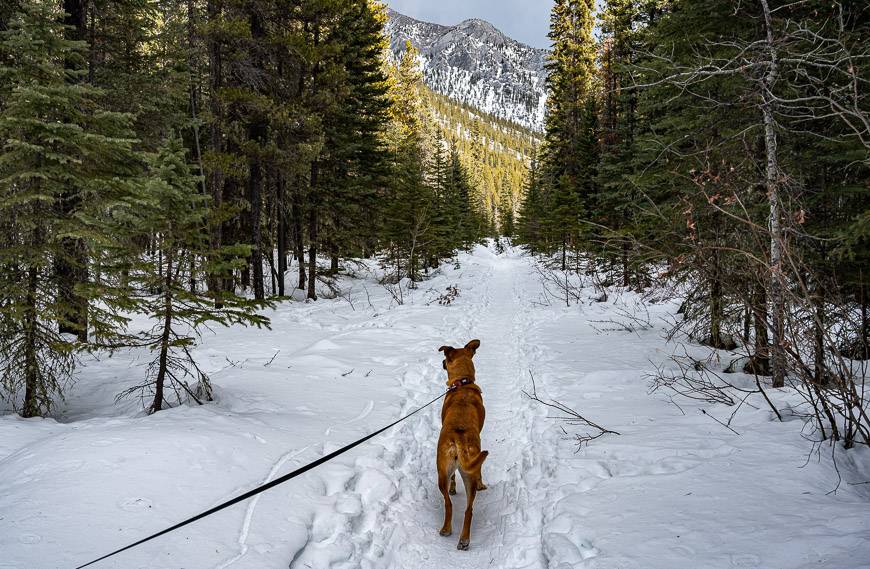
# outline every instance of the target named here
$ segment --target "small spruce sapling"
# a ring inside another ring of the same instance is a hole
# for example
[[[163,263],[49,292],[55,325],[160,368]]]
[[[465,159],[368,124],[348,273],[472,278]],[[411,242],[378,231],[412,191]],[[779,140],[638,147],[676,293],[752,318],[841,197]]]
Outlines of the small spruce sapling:
[[[150,349],[154,356],[147,369],[145,383],[134,386],[120,394],[120,398],[138,393],[143,400],[150,397],[149,414],[174,404],[180,404],[189,397],[201,403],[201,399],[211,400],[212,392],[208,376],[198,367],[192,352],[203,328],[211,324],[268,326],[270,321],[257,310],[269,304],[224,293],[219,297],[221,309],[215,307],[215,295],[207,291],[191,290],[186,272],[192,266],[191,259],[196,258],[199,266],[207,272],[225,276],[225,272],[244,265],[249,250],[235,248],[210,249],[208,224],[209,198],[198,191],[200,179],[191,173],[182,144],[176,137],[166,142],[150,160],[150,176],[146,186],[145,198],[139,203],[138,219],[142,229],[151,234],[156,244],[152,253],[143,255],[136,272],[137,288],[142,291],[158,291],[157,294],[142,294],[138,309],[149,316],[154,323],[152,328],[140,335],[140,344]],[[189,387],[187,379],[195,381],[195,387]]]

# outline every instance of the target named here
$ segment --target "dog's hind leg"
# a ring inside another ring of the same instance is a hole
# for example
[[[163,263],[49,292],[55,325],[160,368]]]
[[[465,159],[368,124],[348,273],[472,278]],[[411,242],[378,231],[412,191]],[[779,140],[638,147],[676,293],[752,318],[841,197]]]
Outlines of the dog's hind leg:
[[[479,474],[475,477],[474,475],[468,474],[460,470],[466,491],[467,499],[467,504],[464,517],[463,527],[457,549],[462,550],[468,550],[470,543],[470,536],[473,513],[473,505],[476,495],[479,482]]]
[[[450,479],[449,495],[455,495],[457,491],[456,488],[456,479],[455,470]]]
[[[440,533],[441,536],[450,536],[452,533],[452,517],[453,513],[452,502],[449,493],[449,481],[450,473],[449,471],[450,465],[443,461],[439,458],[437,466],[438,474],[438,486],[444,498],[445,506],[445,520]]]

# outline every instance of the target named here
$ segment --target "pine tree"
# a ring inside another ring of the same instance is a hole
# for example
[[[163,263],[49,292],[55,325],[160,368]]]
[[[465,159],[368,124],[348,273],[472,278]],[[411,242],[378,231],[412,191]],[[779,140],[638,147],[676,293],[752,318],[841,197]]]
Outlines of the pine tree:
[[[451,206],[451,224],[450,228],[453,235],[452,247],[468,250],[482,238],[482,217],[476,209],[473,194],[473,184],[471,175],[462,160],[456,143],[453,142],[447,166],[447,189],[448,200]]]
[[[519,241],[528,246],[532,252],[537,253],[544,251],[544,243],[541,229],[541,225],[546,214],[543,200],[540,176],[540,171],[537,156],[533,156],[527,173],[524,190],[525,196],[519,213],[518,232]]]
[[[433,221],[432,256],[427,261],[427,267],[435,267],[444,259],[450,258],[457,247],[461,246],[461,242],[456,233],[457,217],[460,213],[461,207],[457,200],[451,177],[451,164],[447,144],[441,132],[437,131],[434,138],[432,155],[428,169],[428,181],[433,193],[434,206]]]
[[[129,389],[125,394],[138,393],[152,395],[148,413],[159,412],[170,400],[167,391],[172,390],[179,404],[187,397],[210,399],[211,390],[208,376],[199,369],[191,353],[200,329],[207,324],[268,326],[268,320],[256,312],[264,305],[232,295],[224,296],[221,309],[213,307],[214,297],[206,291],[189,287],[186,270],[194,257],[215,256],[215,251],[209,251],[209,233],[207,225],[210,198],[199,191],[200,179],[191,173],[185,157],[186,152],[178,138],[168,140],[149,161],[148,184],[131,215],[137,228],[154,236],[156,253],[142,257],[135,265],[135,284],[141,291],[154,290],[158,294],[146,296],[139,301],[137,310],[146,314],[156,323],[151,330],[140,335],[137,342],[157,354],[147,369],[146,383]],[[243,259],[242,250],[223,251],[230,258]],[[185,382],[191,377],[197,385],[193,389]],[[218,267],[205,266],[206,271],[220,271]]]
[[[384,139],[389,118],[388,85],[381,58],[387,47],[384,31],[386,10],[382,3],[365,0],[354,0],[343,4],[338,29],[341,34],[338,40],[342,48],[340,65],[345,70],[333,110],[324,117],[325,135],[321,164],[324,198],[329,204],[326,240],[335,264],[340,256],[358,255],[376,242],[378,225],[383,216],[378,190],[388,184],[388,154]],[[357,223],[362,218],[368,219],[369,223]]]
[[[579,247],[583,226],[581,221],[590,208],[595,191],[594,183],[597,163],[597,114],[595,84],[596,78],[595,58],[597,46],[593,36],[594,22],[594,2],[590,0],[558,0],[552,12],[550,38],[553,43],[553,51],[547,65],[549,70],[548,85],[549,93],[545,143],[541,158],[550,209],[546,218],[544,234],[552,247],[561,249],[563,270],[567,265],[567,250],[573,246]]]
[[[2,53],[17,56],[2,59],[0,83],[11,86],[0,115],[0,140],[4,141],[0,161],[0,216],[4,239],[0,240],[0,299],[0,354],[3,386],[15,397],[24,389],[21,413],[28,417],[50,412],[75,366],[76,343],[58,331],[71,327],[70,316],[79,314],[79,300],[100,299],[123,303],[123,296],[111,297],[99,283],[80,283],[73,295],[57,294],[57,287],[66,285],[54,279],[57,264],[82,268],[80,251],[69,242],[86,243],[94,250],[111,247],[119,236],[109,233],[104,222],[106,211],[129,195],[140,161],[131,149],[130,116],[104,111],[97,102],[102,93],[78,80],[84,73],[84,44],[67,39],[64,26],[57,21],[56,4],[42,0],[24,0],[2,35]],[[96,336],[105,336],[117,328],[119,321],[111,309],[93,307],[90,325]],[[70,187],[77,188],[75,216],[61,202],[70,198]]]
[[[499,234],[510,238],[514,237],[516,229],[515,226],[515,199],[512,186],[506,174],[502,178],[501,186],[499,192],[498,208],[499,214]]]
[[[523,193],[523,181],[533,146],[539,142],[538,135],[508,122],[455,102],[424,88],[425,102],[432,109],[438,132],[443,138],[453,140],[464,168],[469,172],[473,198],[471,206],[480,222],[482,234],[494,235],[501,230],[503,208],[501,203],[518,203]]]
[[[603,90],[601,116],[602,143],[596,181],[597,189],[594,209],[589,216],[594,223],[596,241],[601,245],[599,254],[621,264],[622,286],[631,285],[632,263],[636,271],[642,271],[643,259],[633,260],[637,254],[630,236],[638,213],[638,196],[631,179],[629,166],[633,160],[632,149],[637,131],[637,91],[632,89],[632,66],[635,61],[640,44],[642,3],[635,0],[607,0],[600,16],[602,34],[600,75]]]
[[[423,103],[420,90],[422,77],[417,67],[417,52],[408,41],[403,58],[393,70],[391,92],[393,101],[391,109],[392,124],[389,136],[394,156],[392,193],[388,207],[387,221],[385,229],[399,277],[406,276],[415,282],[420,279],[421,260],[431,244],[434,229],[433,220],[436,203],[433,192],[427,181],[425,167],[431,139],[431,120]]]

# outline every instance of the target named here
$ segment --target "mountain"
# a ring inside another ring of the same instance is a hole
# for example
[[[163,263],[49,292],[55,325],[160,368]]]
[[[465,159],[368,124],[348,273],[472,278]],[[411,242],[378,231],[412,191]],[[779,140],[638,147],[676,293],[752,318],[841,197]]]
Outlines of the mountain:
[[[420,52],[421,64],[426,84],[436,92],[489,114],[539,132],[543,130],[546,98],[545,80],[546,76],[545,63],[548,52],[544,49],[534,48],[513,40],[485,21],[477,19],[467,20],[455,26],[446,26],[419,21],[389,9],[387,29],[392,55],[398,59],[404,52],[407,39]]]

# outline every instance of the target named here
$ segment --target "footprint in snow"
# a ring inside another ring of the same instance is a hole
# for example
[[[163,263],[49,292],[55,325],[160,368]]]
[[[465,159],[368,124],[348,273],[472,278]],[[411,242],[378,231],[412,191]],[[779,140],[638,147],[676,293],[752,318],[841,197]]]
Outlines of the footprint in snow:
[[[19,543],[30,545],[31,544],[36,544],[42,542],[42,537],[38,535],[34,534],[24,534],[18,537]]]
[[[122,439],[102,439],[91,442],[90,445],[92,447],[98,447],[96,448],[108,447],[120,442]]]
[[[131,498],[119,504],[119,508],[128,512],[139,512],[148,510],[152,508],[152,502],[145,498]]]
[[[761,565],[761,561],[759,557],[755,555],[751,554],[741,554],[737,555],[731,555],[731,565],[734,567],[758,567]]]

